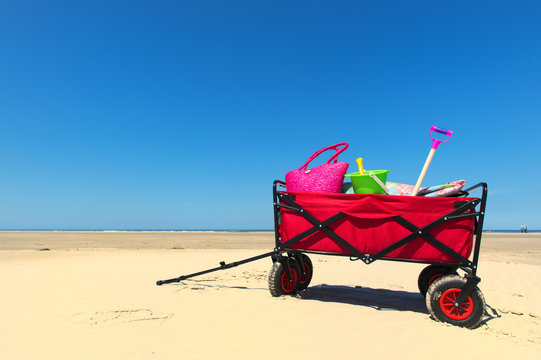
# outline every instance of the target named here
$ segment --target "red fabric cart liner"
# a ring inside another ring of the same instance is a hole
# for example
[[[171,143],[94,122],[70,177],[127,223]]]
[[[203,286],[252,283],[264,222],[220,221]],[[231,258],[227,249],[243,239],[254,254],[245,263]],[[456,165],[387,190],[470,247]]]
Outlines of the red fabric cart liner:
[[[338,194],[299,192],[285,192],[285,194],[292,195],[296,203],[320,221],[324,221],[340,212],[348,214],[328,227],[362,253],[372,255],[393,244],[412,233],[396,221],[392,217],[400,216],[420,228],[429,224],[456,209],[455,203],[472,200],[475,198],[430,197],[432,198],[403,196]],[[474,226],[474,216],[451,220],[433,229],[428,233],[461,255],[468,258],[472,249]],[[436,262],[453,263],[458,261],[435,247],[419,236],[410,242],[384,256],[390,258]],[[292,245],[292,249],[342,254],[350,254],[350,252],[338,244],[323,231],[319,231]],[[315,226],[298,213],[287,209],[281,209],[281,220],[280,231],[281,241],[284,242]]]

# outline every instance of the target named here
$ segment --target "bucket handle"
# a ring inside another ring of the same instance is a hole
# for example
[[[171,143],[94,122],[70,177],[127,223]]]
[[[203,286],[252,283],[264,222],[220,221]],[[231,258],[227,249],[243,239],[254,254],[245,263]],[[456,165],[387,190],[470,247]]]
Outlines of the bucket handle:
[[[374,172],[369,172],[368,175],[382,188],[387,195],[389,194],[389,190],[383,182],[376,176]]]

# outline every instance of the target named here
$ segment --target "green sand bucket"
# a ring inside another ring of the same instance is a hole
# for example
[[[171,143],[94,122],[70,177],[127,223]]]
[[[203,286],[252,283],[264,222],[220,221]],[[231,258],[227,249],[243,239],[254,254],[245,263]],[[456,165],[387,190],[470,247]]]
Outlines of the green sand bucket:
[[[390,170],[365,170],[365,174],[361,174],[358,172],[344,175],[350,177],[352,182],[353,188],[355,194],[385,194],[384,189],[373,179],[371,177],[368,173],[374,173],[379,180],[384,184],[386,183],[386,180]]]

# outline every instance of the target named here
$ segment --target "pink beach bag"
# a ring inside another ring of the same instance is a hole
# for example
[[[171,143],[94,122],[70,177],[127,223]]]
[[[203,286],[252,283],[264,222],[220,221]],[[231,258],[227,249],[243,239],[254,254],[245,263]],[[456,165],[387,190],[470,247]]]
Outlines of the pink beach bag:
[[[338,155],[347,149],[350,144],[343,142],[323,148],[315,152],[299,169],[290,171],[285,175],[286,187],[287,191],[321,192],[330,193],[340,193],[345,174],[347,171],[349,164],[345,162],[337,162]],[[329,159],[326,163],[309,169],[307,169],[309,163],[321,154],[328,150],[334,150],[336,151]]]

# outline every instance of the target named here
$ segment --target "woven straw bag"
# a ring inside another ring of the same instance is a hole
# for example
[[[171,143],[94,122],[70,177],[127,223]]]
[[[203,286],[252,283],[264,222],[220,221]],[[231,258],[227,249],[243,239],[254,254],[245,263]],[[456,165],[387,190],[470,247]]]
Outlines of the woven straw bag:
[[[343,142],[323,148],[315,152],[299,169],[290,171],[285,175],[286,187],[287,191],[319,192],[330,193],[340,193],[345,174],[347,171],[349,164],[344,162],[337,162],[338,155],[347,149],[348,143]],[[326,163],[312,168],[308,169],[308,164],[324,152],[330,150],[336,151],[329,159]],[[342,145],[343,147],[339,149]]]

